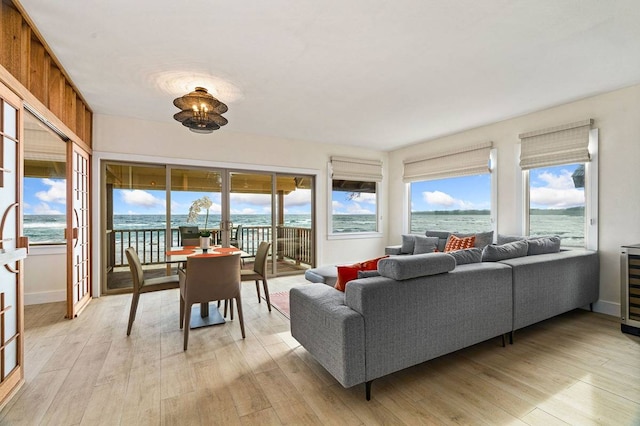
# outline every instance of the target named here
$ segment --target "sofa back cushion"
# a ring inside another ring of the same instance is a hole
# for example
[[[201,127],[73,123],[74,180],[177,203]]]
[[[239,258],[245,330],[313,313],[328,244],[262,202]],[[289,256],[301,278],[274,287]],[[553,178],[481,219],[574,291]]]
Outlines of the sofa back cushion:
[[[497,237],[497,244],[500,245],[517,241],[522,241],[527,239],[527,237],[525,236],[511,235],[502,234],[498,234]]]
[[[415,235],[415,243],[414,247],[413,254],[418,254],[433,253],[437,248],[439,241],[439,237],[428,237],[420,235]]]
[[[452,232],[442,231],[436,231],[428,230],[425,232],[425,236],[430,237],[436,237],[439,239],[438,244],[438,248],[437,246],[438,251],[443,252],[448,238],[451,233]]]
[[[488,245],[483,249],[482,258],[482,262],[494,262],[507,259],[526,256],[528,249],[528,245],[527,241],[514,241],[514,242],[498,245]]]
[[[527,255],[534,255],[552,253],[556,253],[560,251],[561,240],[559,236],[554,236],[552,237],[544,237],[527,239],[528,247]]]
[[[393,279],[399,281],[424,276],[434,275],[449,272],[455,268],[456,262],[453,256],[445,253],[428,253],[411,256],[399,256],[382,259],[378,262],[378,271],[381,276]]]
[[[453,256],[456,261],[456,265],[460,265],[474,263],[480,263],[482,260],[482,249],[473,247],[475,248],[472,248],[454,251],[447,253]]]
[[[485,248],[484,247],[493,243],[493,239],[494,231],[486,231],[488,232],[470,233],[453,233],[456,237],[463,238],[473,236],[475,236],[474,247],[481,249]]]
[[[415,235],[407,234],[405,234],[401,236],[402,238],[402,242],[400,252],[403,254],[413,254],[415,245]]]

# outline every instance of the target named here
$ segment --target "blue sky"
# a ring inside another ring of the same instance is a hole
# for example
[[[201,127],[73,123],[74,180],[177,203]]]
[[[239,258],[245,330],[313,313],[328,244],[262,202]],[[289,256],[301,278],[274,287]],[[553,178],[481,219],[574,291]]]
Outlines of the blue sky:
[[[485,174],[432,181],[417,182],[411,183],[411,211],[474,209],[490,209],[490,174]],[[531,206],[535,208],[566,208],[584,205],[584,189],[574,187],[571,175],[579,165],[565,165],[531,170],[530,175],[531,190],[530,194]],[[66,190],[64,180],[56,179],[24,178],[24,214],[64,214]],[[127,190],[115,190],[114,195],[114,214],[165,214],[165,191]],[[376,194],[362,194],[351,200],[347,199],[349,193],[334,191],[332,195],[332,214],[376,214]],[[271,210],[270,196],[265,194],[243,194],[235,193],[231,195],[232,214],[269,214]],[[190,205],[196,199],[208,194],[213,203],[210,214],[220,213],[220,193],[172,192],[172,214],[187,214]],[[311,191],[299,189],[285,196],[285,214],[309,214],[311,210]]]

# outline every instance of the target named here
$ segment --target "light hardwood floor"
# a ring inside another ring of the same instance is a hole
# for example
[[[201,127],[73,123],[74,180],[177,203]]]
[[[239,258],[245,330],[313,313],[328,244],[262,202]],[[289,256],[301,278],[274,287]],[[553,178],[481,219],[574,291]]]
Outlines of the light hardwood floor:
[[[188,351],[182,351],[182,333],[178,326],[178,291],[169,291],[142,295],[131,337],[126,336],[130,295],[107,296],[92,301],[83,314],[73,321],[63,319],[64,304],[31,305],[26,308],[26,384],[0,413],[0,424],[93,425],[139,425],[328,424],[351,425],[441,424],[621,425],[640,424],[640,338],[622,334],[616,318],[578,310],[517,332],[515,344],[502,348],[497,338],[373,381],[372,401],[364,400],[364,385],[345,390],[290,336],[288,320],[275,310],[268,314],[264,301],[258,305],[253,283],[244,283],[243,298],[247,338],[242,340],[237,319],[224,325],[191,331]],[[304,282],[302,277],[287,277],[270,280],[272,293]]]

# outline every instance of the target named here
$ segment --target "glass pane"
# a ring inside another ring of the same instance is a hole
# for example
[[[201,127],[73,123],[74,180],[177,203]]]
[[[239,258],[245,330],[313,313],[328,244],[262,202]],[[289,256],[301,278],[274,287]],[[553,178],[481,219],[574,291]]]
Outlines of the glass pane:
[[[560,236],[562,246],[579,247],[584,247],[585,222],[584,164],[571,164],[558,166],[533,169],[529,171],[529,180],[530,184],[529,193],[530,202],[529,211],[529,236],[545,236],[556,235]]]
[[[3,131],[6,136],[16,139],[17,135],[17,113],[16,109],[9,104],[5,102],[3,103],[4,119],[4,127]]]
[[[104,195],[106,210],[106,221],[105,228],[107,243],[107,290],[131,287],[131,277],[124,250],[129,247],[135,248],[145,271],[145,279],[165,274],[166,207],[166,169],[162,166],[149,166],[106,163],[104,167],[105,179]],[[177,229],[169,238],[177,238]]]
[[[277,175],[276,219],[277,227],[277,238],[275,244],[277,259],[277,267],[279,275],[298,272],[302,269],[308,269],[314,262],[314,253],[313,249],[314,243],[312,207],[313,183],[313,178],[308,176],[289,176]]]
[[[332,180],[332,233],[339,233],[368,232],[377,232],[377,186],[375,182],[369,182],[338,180]]]
[[[171,169],[171,203],[172,231],[174,235],[171,246],[190,245],[199,245],[199,232],[210,232],[213,244],[221,244],[220,224],[221,218],[221,190],[222,180],[221,173],[217,171],[194,169]]]
[[[229,236],[229,244],[240,248],[251,256],[254,256],[261,241],[273,241],[272,230],[272,174],[247,173],[233,172],[230,175],[230,220],[233,226]]]
[[[484,174],[435,180],[415,182],[411,183],[411,208],[410,233],[423,233],[427,230],[438,230],[465,233],[486,232],[492,229],[490,218],[491,210],[491,174]]]
[[[24,234],[29,237],[30,244],[63,244],[65,240],[64,231],[66,227],[66,143],[32,114],[25,112],[24,117],[24,212]]]

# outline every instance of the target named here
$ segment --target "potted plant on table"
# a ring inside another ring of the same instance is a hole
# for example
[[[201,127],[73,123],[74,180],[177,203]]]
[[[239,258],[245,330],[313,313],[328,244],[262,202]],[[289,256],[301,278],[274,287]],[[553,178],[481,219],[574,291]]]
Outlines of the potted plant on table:
[[[198,215],[203,207],[206,211],[205,222],[204,229],[199,232],[200,238],[200,247],[207,250],[210,246],[211,238],[211,231],[207,230],[209,210],[213,203],[208,196],[204,196],[200,198],[195,200],[190,207],[188,216],[187,221],[189,223],[196,223]]]

